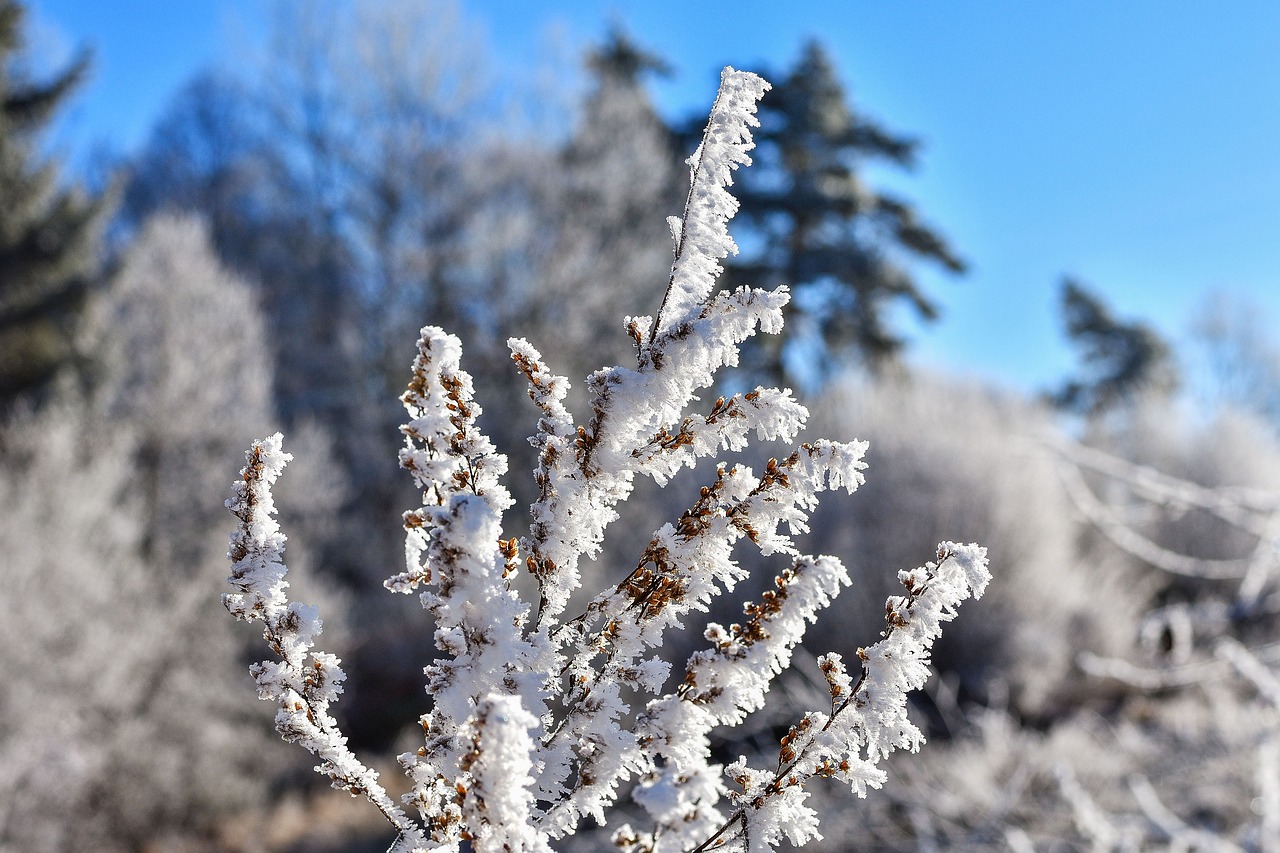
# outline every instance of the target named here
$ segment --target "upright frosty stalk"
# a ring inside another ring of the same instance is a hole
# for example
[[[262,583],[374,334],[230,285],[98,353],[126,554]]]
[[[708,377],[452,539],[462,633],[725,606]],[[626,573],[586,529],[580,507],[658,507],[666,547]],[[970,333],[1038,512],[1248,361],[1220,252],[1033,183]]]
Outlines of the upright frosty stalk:
[[[607,527],[617,516],[613,508],[630,494],[635,473],[647,473],[662,481],[681,467],[724,446],[739,449],[752,429],[765,438],[793,437],[807,413],[785,392],[759,389],[748,404],[738,396],[727,411],[707,414],[700,430],[692,418],[681,429],[698,432],[697,441],[681,439],[674,447],[660,448],[698,389],[710,386],[719,367],[737,362],[737,346],[759,327],[775,332],[780,330],[787,291],[744,290],[710,299],[722,258],[737,250],[726,228],[738,205],[727,191],[733,169],[748,162],[757,103],[769,85],[756,75],[726,67],[701,145],[689,162],[694,170],[685,212],[676,235],[676,256],[658,323],[647,317],[628,318],[627,328],[641,350],[638,369],[606,368],[588,378],[594,414],[589,424],[576,429],[562,402],[569,383],[551,372],[527,340],[510,340],[514,361],[530,382],[530,395],[545,413],[534,441],[541,451],[537,476],[544,496],[533,508],[532,536],[521,545],[543,592],[539,624],[561,613],[581,581],[577,567],[580,557],[597,555]],[[686,449],[684,453],[654,453],[654,449]]]
[[[262,695],[280,702],[280,731],[318,753],[335,784],[369,796],[401,833],[396,850],[501,851],[549,852],[550,840],[576,832],[586,816],[602,824],[626,783],[649,816],[651,827],[619,829],[614,842],[626,851],[769,850],[785,837],[798,844],[817,836],[817,817],[805,807],[804,785],[814,777],[839,777],[860,793],[884,779],[876,764],[893,749],[918,747],[922,738],[905,716],[906,694],[924,684],[931,644],[962,598],[980,594],[987,578],[983,549],[944,543],[935,562],[901,576],[908,595],[889,599],[884,639],[859,653],[863,673],[855,685],[836,653],[820,659],[832,696],[830,711],[809,713],[781,740],[777,769],[711,764],[711,733],[761,708],[773,678],[786,668],[806,629],[849,580],[836,556],[803,554],[795,543],[824,491],[855,491],[863,482],[865,442],[796,441],[809,415],[787,389],[759,388],[698,402],[721,366],[737,364],[739,344],[758,331],[779,332],[787,290],[715,290],[721,260],[736,249],[726,227],[738,205],[728,191],[734,170],[748,163],[757,102],[769,85],[754,75],[727,68],[701,144],[691,159],[691,186],[683,218],[673,220],[676,254],[658,317],[627,318],[626,328],[636,345],[636,366],[602,368],[587,378],[591,416],[579,425],[565,405],[568,384],[527,340],[510,339],[511,357],[540,413],[535,436],[537,490],[525,537],[505,536],[500,523],[512,500],[501,481],[508,463],[476,426],[479,412],[457,339],[434,326],[423,328],[404,404],[409,415],[400,461],[422,491],[422,505],[404,514],[406,567],[385,583],[394,592],[416,591],[435,621],[438,657],[424,667],[430,706],[420,719],[424,743],[399,759],[412,783],[402,801],[416,809],[421,825],[405,816],[347,751],[326,710],[342,682],[336,659],[318,653],[302,661],[319,626],[312,612],[284,599],[283,540],[271,519],[270,486],[284,462],[277,437],[255,446],[231,507],[244,523],[233,539],[232,613],[266,622],[268,640],[284,662],[254,667]],[[678,518],[653,532],[646,547],[576,617],[564,618],[581,582],[579,562],[599,556],[606,531],[640,475],[664,485],[686,465],[746,448],[751,438],[788,443],[793,449],[755,469],[724,459]],[[764,557],[780,557],[772,588],[745,606],[743,623],[705,626],[710,648],[693,654],[671,687],[672,662],[660,652],[668,629],[686,625],[748,575],[734,554],[746,542]],[[537,603],[522,601],[512,578],[523,566],[538,584]]]
[[[379,784],[377,774],[358,761],[346,746],[346,741],[327,708],[341,692],[345,675],[336,656],[314,651],[309,662],[305,659],[322,627],[315,608],[287,601],[285,594],[287,569],[283,561],[285,537],[279,530],[271,488],[292,456],[282,451],[282,436],[278,433],[251,446],[232,497],[225,503],[242,524],[232,533],[229,555],[233,567],[228,581],[235,591],[223,595],[223,603],[237,619],[263,622],[265,639],[281,660],[254,664],[250,669],[262,699],[277,702],[276,727],[286,741],[300,744],[322,760],[316,769],[331,778],[334,787],[366,796],[401,834],[397,849],[414,850],[422,840],[420,831]]]
[[[728,67],[722,72],[720,88],[700,145],[688,161],[692,177],[683,220],[671,220],[677,255],[672,269],[670,285],[649,338],[700,313],[722,271],[720,260],[737,253],[737,246],[728,232],[727,223],[736,215],[739,203],[726,189],[732,184],[732,171],[751,162],[748,152],[755,146],[749,129],[760,125],[755,116],[757,103],[771,86],[759,76]]]
[[[472,379],[460,366],[461,342],[436,327],[423,328],[410,384],[402,399],[411,420],[402,428],[407,440],[399,460],[423,490],[424,506],[405,514],[407,571],[386,581],[387,588],[403,593],[422,586],[421,603],[436,619],[435,643],[445,657],[426,667],[427,689],[434,706],[420,719],[427,740],[422,748],[399,759],[415,783],[407,799],[421,812],[433,841],[451,849],[470,832],[479,849],[504,849],[503,834],[489,822],[509,820],[511,812],[468,793],[475,785],[474,768],[488,766],[482,753],[486,734],[501,730],[503,744],[524,739],[526,757],[533,744],[521,725],[532,726],[545,707],[540,693],[542,678],[533,666],[533,650],[522,634],[529,608],[506,583],[514,568],[514,543],[501,538],[501,514],[512,502],[499,477],[506,472],[506,460],[475,426],[482,409],[472,400]],[[524,802],[526,819],[534,798],[516,795],[509,778],[503,790],[511,803]],[[462,733],[477,731],[478,746]],[[496,775],[490,766],[490,788]]]

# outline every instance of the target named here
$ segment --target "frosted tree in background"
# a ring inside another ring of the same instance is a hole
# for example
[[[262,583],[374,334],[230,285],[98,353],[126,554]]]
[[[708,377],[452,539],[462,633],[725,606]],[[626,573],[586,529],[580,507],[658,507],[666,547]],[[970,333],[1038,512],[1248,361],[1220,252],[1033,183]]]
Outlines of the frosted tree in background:
[[[944,635],[934,652],[935,667],[967,701],[1008,709],[1023,719],[1047,720],[1097,693],[1074,664],[1081,647],[1103,654],[1118,654],[1132,643],[1133,627],[1147,606],[1147,593],[1120,574],[1114,561],[1080,553],[1081,531],[1069,496],[1058,482],[1056,454],[1043,444],[1042,436],[1058,434],[1045,408],[1008,392],[918,370],[908,382],[847,376],[816,399],[811,427],[840,440],[856,435],[870,442],[867,462],[875,474],[851,506],[823,505],[815,515],[809,548],[850,555],[847,564],[855,586],[865,594],[823,617],[818,629],[825,642],[854,642],[881,618],[877,601],[891,585],[881,567],[901,564],[929,545],[930,530],[945,530],[956,538],[979,539],[1000,558],[999,584]]]
[[[864,442],[809,441],[757,471],[724,460],[679,519],[658,529],[623,580],[575,609],[583,559],[593,560],[639,477],[663,484],[700,459],[745,449],[751,439],[794,443],[809,414],[786,390],[758,388],[690,409],[721,367],[736,364],[739,345],[757,331],[779,332],[786,289],[715,291],[722,260],[736,248],[725,227],[738,206],[727,190],[734,169],[748,162],[756,102],[769,85],[754,75],[726,69],[701,145],[689,161],[693,177],[684,216],[670,220],[676,248],[669,286],[656,317],[628,317],[637,365],[598,370],[586,380],[592,416],[578,427],[564,403],[568,385],[525,339],[509,340],[513,360],[541,414],[536,435],[538,491],[527,536],[506,538],[501,517],[513,502],[502,482],[507,462],[475,425],[480,411],[457,339],[436,327],[423,328],[405,402],[409,415],[400,462],[422,490],[423,505],[405,514],[407,569],[386,581],[393,592],[416,592],[435,620],[439,658],[425,668],[431,707],[422,717],[423,744],[400,758],[412,788],[398,803],[349,749],[329,710],[346,678],[334,656],[313,649],[320,625],[316,609],[286,599],[284,537],[274,518],[273,486],[289,458],[278,435],[254,444],[228,506],[241,522],[231,539],[232,590],[223,601],[236,617],[260,622],[276,658],[251,667],[261,697],[277,704],[277,731],[316,754],[335,787],[366,796],[399,833],[392,850],[458,849],[467,840],[476,851],[548,850],[551,840],[575,833],[586,816],[603,825],[626,783],[646,816],[642,827],[618,826],[613,840],[622,850],[768,850],[821,837],[805,786],[816,777],[836,777],[861,795],[885,781],[879,762],[893,750],[919,748],[923,736],[906,717],[906,696],[927,679],[930,648],[961,600],[981,594],[988,579],[984,548],[944,542],[922,567],[898,573],[906,593],[887,600],[885,631],[850,664],[835,652],[818,659],[830,703],[799,718],[778,744],[776,765],[753,767],[744,756],[724,768],[711,760],[710,735],[717,726],[738,724],[758,708],[807,626],[849,580],[838,558],[802,554],[795,543],[824,490],[854,491],[862,482]],[[744,605],[743,622],[706,627],[707,644],[674,673],[660,652],[668,628],[682,626],[747,575],[732,550],[741,541],[782,559],[771,590]],[[524,600],[514,582],[523,568],[536,581],[537,603]]]
[[[1132,403],[1146,395],[1167,396],[1177,389],[1180,381],[1171,349],[1155,329],[1147,323],[1118,319],[1101,297],[1087,289],[1078,281],[1067,279],[1062,286],[1062,304],[1066,334],[1081,356],[1078,375],[1069,379],[1057,390],[1048,394],[1048,401],[1063,410],[1096,417],[1106,412]]]
[[[270,426],[270,372],[263,324],[249,286],[218,264],[201,224],[193,219],[162,217],[148,223],[87,311],[80,335],[84,351],[93,355],[92,392],[73,393],[0,425],[0,557],[5,593],[0,596],[0,682],[0,850],[127,851],[180,834],[211,833],[218,819],[262,797],[266,781],[255,766],[276,747],[250,717],[254,703],[241,701],[241,639],[205,605],[217,586],[224,539],[222,516],[211,504],[247,432]],[[304,469],[298,481],[326,511],[324,479]]]
[[[217,484],[207,473],[217,468],[246,431],[258,432],[273,421],[270,394],[272,371],[267,355],[267,337],[252,289],[220,266],[202,222],[194,218],[165,215],[148,220],[125,256],[120,272],[93,306],[84,336],[88,348],[96,354],[95,408],[136,442],[137,498],[143,502],[144,543],[160,561],[186,567],[208,559],[212,522],[202,497]],[[211,339],[210,329],[221,323],[233,331],[221,340]]]
[[[728,266],[729,283],[764,287],[789,286],[795,297],[786,312],[793,327],[788,341],[760,340],[751,342],[747,367],[796,381],[826,380],[853,363],[878,373],[896,367],[907,340],[897,326],[904,309],[922,321],[936,320],[940,308],[913,271],[920,260],[952,273],[962,273],[966,265],[947,242],[908,201],[870,185],[865,176],[868,164],[910,168],[918,157],[919,141],[890,130],[851,105],[831,56],[817,40],[805,44],[800,58],[761,107],[759,168],[747,177],[740,195],[743,217],[752,230],[751,250]]]

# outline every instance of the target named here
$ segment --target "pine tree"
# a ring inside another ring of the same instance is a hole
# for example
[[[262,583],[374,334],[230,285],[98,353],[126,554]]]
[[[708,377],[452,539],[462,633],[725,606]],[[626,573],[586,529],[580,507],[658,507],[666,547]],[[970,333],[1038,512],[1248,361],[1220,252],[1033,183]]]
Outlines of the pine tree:
[[[1153,328],[1143,322],[1118,320],[1100,297],[1088,291],[1077,281],[1068,278],[1063,284],[1062,300],[1067,336],[1081,353],[1082,366],[1081,377],[1067,380],[1062,387],[1049,395],[1050,402],[1065,410],[1088,415],[1098,415],[1144,393],[1169,393],[1178,386],[1178,378],[1170,347]]]
[[[96,258],[104,200],[90,198],[79,187],[62,188],[56,163],[43,158],[39,150],[40,135],[52,115],[84,75],[89,64],[84,54],[51,82],[33,82],[19,65],[23,8],[13,0],[0,0],[0,407],[6,407],[18,395],[37,392],[74,356],[72,332],[83,303]]]
[[[906,343],[886,316],[892,308],[905,302],[924,321],[937,318],[936,302],[921,290],[906,266],[909,260],[927,260],[959,274],[966,266],[939,234],[921,222],[914,208],[904,201],[866,186],[859,170],[866,161],[885,161],[905,168],[913,165],[919,142],[894,134],[852,109],[830,59],[820,43],[809,42],[796,66],[761,104],[756,167],[746,176],[740,195],[742,215],[753,232],[742,240],[747,252],[729,266],[729,285],[791,286],[794,297],[788,322],[800,340],[787,351],[775,340],[760,342],[753,367],[768,374],[796,377],[798,355],[806,358],[803,372],[820,379],[851,354],[875,372],[892,364]]]

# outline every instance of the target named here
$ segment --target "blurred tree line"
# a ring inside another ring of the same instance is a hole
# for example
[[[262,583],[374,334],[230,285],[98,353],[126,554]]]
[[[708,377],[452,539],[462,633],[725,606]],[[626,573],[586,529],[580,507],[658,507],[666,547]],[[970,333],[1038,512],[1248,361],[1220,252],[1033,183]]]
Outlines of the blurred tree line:
[[[525,336],[581,391],[587,371],[631,356],[622,317],[656,312],[673,255],[665,218],[681,208],[694,129],[658,115],[645,87],[667,64],[617,30],[587,53],[577,100],[505,94],[461,12],[443,3],[280,3],[262,56],[235,69],[203,70],[174,99],[141,150],[119,159],[107,190],[93,194],[42,151],[42,131],[92,65],[85,56],[47,80],[31,76],[23,55],[21,4],[0,0],[0,551],[8,590],[0,607],[0,632],[13,650],[0,664],[0,709],[0,850],[135,849],[168,833],[214,836],[225,816],[262,800],[275,742],[236,657],[243,638],[215,604],[225,572],[224,490],[250,440],[282,427],[297,459],[279,494],[295,575],[322,579],[305,595],[360,630],[328,641],[352,661],[350,695],[340,706],[359,745],[390,751],[397,729],[414,723],[432,631],[415,604],[387,596],[378,584],[401,564],[400,510],[417,502],[396,462],[400,394],[418,327],[437,323],[462,337],[488,431],[519,471],[533,468],[525,427],[536,415],[504,346],[509,334]],[[910,563],[940,535],[988,543],[997,575],[986,619],[960,625],[938,652],[948,693],[923,703],[936,732],[957,736],[957,753],[993,738],[955,707],[1006,708],[1022,739],[1117,701],[1116,685],[1097,686],[1075,665],[1075,646],[1121,655],[1150,605],[1213,598],[1201,583],[1152,581],[1150,571],[1108,550],[1074,514],[1051,455],[1030,440],[1055,429],[1042,402],[1076,417],[1086,441],[1215,486],[1241,478],[1274,488],[1271,439],[1242,427],[1240,445],[1206,468],[1153,412],[1179,388],[1177,352],[1148,323],[1116,317],[1102,296],[1073,280],[1063,284],[1064,329],[1080,355],[1078,370],[1037,402],[907,371],[899,308],[930,321],[941,308],[914,276],[922,263],[960,274],[966,261],[909,201],[867,185],[867,165],[913,166],[921,145],[857,110],[820,42],[808,43],[790,69],[757,69],[776,85],[761,105],[756,165],[741,173],[738,243],[725,283],[791,287],[787,341],[755,338],[734,382],[777,379],[810,393],[819,427],[837,438],[871,438],[874,476],[852,506],[814,525],[815,552],[852,553],[857,578]],[[1246,309],[1219,301],[1197,330],[1221,405],[1280,423],[1280,355]],[[879,816],[890,846],[920,803],[901,790]],[[882,614],[860,611],[827,628],[856,645]],[[1175,526],[1148,523],[1169,549],[1188,545]],[[642,539],[671,513],[654,494]],[[1231,539],[1203,525],[1205,539],[1233,548]],[[77,667],[42,666],[53,654]],[[1246,450],[1267,461],[1249,471]]]
[[[664,288],[672,251],[663,223],[680,205],[689,128],[664,124],[649,101],[644,78],[666,67],[618,31],[586,57],[587,89],[579,104],[563,109],[563,131],[549,138],[510,114],[456,11],[404,3],[352,5],[282,4],[261,64],[248,71],[204,71],[178,94],[142,151],[118,165],[118,192],[89,201],[80,189],[55,190],[56,169],[23,160],[23,148],[4,159],[30,183],[12,190],[31,197],[25,232],[13,222],[15,249],[34,256],[6,268],[0,319],[15,357],[5,358],[4,405],[47,386],[62,368],[93,357],[73,347],[74,320],[95,265],[104,270],[156,213],[188,213],[203,221],[219,259],[254,288],[266,323],[274,412],[284,426],[315,425],[328,434],[347,493],[343,517],[368,530],[402,504],[406,487],[393,464],[405,344],[426,321],[455,330],[470,344],[471,371],[501,399],[524,396],[504,349],[509,334],[528,334],[570,378],[628,354],[620,318],[653,310]],[[938,310],[910,277],[905,259],[920,256],[959,271],[964,265],[907,204],[866,187],[859,170],[870,159],[910,165],[918,145],[853,112],[825,50],[812,42],[766,104],[758,159],[742,195],[748,251],[732,265],[729,282],[792,286],[801,350],[785,353],[773,342],[756,351],[748,370],[806,383],[856,362],[879,371],[896,358],[904,343],[887,318],[895,302],[908,301],[925,318]],[[353,541],[335,531],[326,543],[325,562],[333,576],[349,581],[380,578],[400,547],[394,542]],[[4,137],[8,145],[27,139],[83,72],[83,62],[43,89],[43,107],[24,107],[27,125]],[[524,434],[499,418],[490,425],[503,449],[525,463]],[[105,260],[95,241],[108,212],[113,239]],[[57,263],[40,263],[37,244],[54,246]],[[60,348],[50,342],[53,328],[63,329]]]

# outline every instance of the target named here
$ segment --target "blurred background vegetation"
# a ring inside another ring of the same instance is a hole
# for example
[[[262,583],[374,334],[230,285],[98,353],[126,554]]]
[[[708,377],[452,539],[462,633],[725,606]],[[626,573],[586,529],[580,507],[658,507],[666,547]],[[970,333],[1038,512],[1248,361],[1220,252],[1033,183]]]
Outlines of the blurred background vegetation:
[[[435,323],[461,336],[490,434],[511,459],[517,508],[531,499],[529,431],[537,416],[505,351],[508,335],[527,336],[579,389],[588,371],[631,356],[622,316],[655,312],[672,256],[665,218],[680,211],[699,116],[674,121],[655,110],[650,86],[671,67],[619,23],[586,49],[564,82],[499,92],[458,8],[436,3],[276,3],[258,62],[201,70],[176,94],[139,149],[68,167],[49,146],[49,128],[94,66],[89,52],[50,72],[30,51],[22,4],[0,0],[0,579],[0,850],[377,850],[389,841],[373,815],[308,779],[308,762],[279,746],[245,672],[256,643],[218,607],[229,518],[220,504],[250,440],[281,428],[296,459],[279,492],[297,598],[322,604],[327,645],[349,662],[349,692],[339,707],[355,745],[386,764],[413,739],[433,630],[416,604],[381,590],[403,558],[399,512],[418,503],[396,462],[400,395],[418,326]],[[818,514],[809,548],[845,558],[856,584],[817,632],[814,654],[873,642],[894,575],[945,538],[987,544],[995,577],[988,598],[964,612],[939,646],[939,675],[916,709],[932,740],[924,755],[896,763],[887,789],[860,803],[820,794],[830,849],[1082,849],[1110,831],[1124,843],[1167,845],[1194,834],[1262,850],[1280,818],[1280,766],[1260,770],[1256,755],[1277,764],[1274,712],[1215,650],[1228,638],[1277,663],[1276,537],[1280,530],[1280,349],[1259,310],[1242,297],[1207,297],[1190,333],[1176,337],[1115,310],[1104,290],[1068,276],[1061,281],[1060,321],[1076,365],[1022,391],[913,361],[912,348],[975,262],[931,213],[879,178],[928,156],[909,130],[863,113],[850,98],[833,54],[816,38],[784,68],[759,68],[775,85],[762,105],[755,166],[740,174],[735,234],[744,251],[728,265],[724,286],[792,287],[786,337],[757,339],[727,384],[784,383],[804,393],[818,435],[871,440],[867,487]],[[826,689],[815,668],[788,673],[776,705],[720,746],[726,756],[759,750]],[[641,491],[613,548],[588,577],[588,591],[621,578],[630,555],[685,501]],[[1081,790],[1105,818],[1090,826]],[[675,651],[697,647],[696,630]]]

